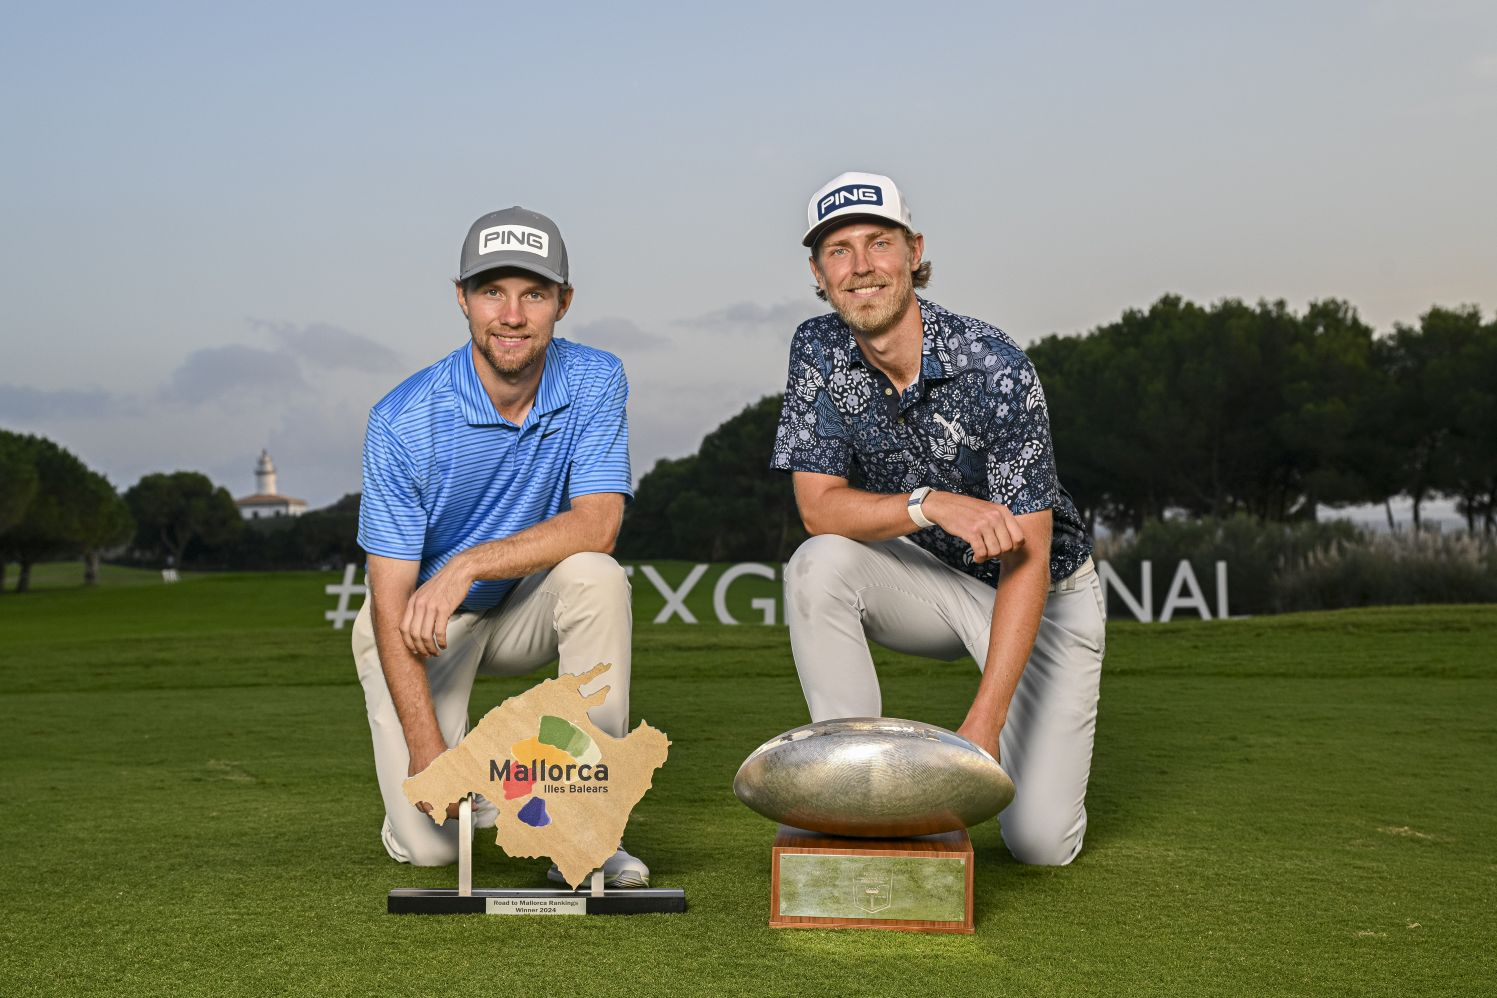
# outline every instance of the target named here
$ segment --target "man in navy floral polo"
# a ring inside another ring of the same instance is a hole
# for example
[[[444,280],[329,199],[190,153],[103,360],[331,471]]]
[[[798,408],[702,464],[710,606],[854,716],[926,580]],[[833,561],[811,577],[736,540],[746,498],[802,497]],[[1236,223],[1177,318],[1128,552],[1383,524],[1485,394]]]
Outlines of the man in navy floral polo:
[[[810,201],[805,237],[818,293],[836,312],[808,320],[795,333],[772,467],[792,473],[797,504],[811,538],[794,553],[785,575],[787,615],[796,666],[813,720],[882,715],[880,688],[867,640],[901,652],[952,660],[970,653],[982,675],[959,733],[999,758],[1016,785],[1015,801],[999,816],[1005,843],[1021,863],[1068,864],[1081,849],[1105,632],[1104,606],[1086,529],[1057,476],[1043,391],[1029,359],[1006,333],[979,320],[957,315],[915,295],[929,282],[930,268],[903,195],[888,176],[847,172],[827,183]]]

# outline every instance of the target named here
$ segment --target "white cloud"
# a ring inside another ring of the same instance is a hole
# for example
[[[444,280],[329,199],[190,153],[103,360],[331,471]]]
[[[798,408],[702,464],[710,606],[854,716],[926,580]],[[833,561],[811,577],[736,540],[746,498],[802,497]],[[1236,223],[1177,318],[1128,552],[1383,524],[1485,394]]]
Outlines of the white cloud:
[[[735,334],[761,334],[767,331],[780,334],[781,339],[788,341],[795,328],[806,319],[827,311],[829,307],[809,296],[803,301],[787,301],[769,305],[752,302],[738,302],[697,316],[675,320],[675,324],[693,329]]]
[[[331,324],[318,322],[298,327],[293,323],[251,318],[250,326],[270,333],[282,350],[308,364],[325,369],[346,369],[379,373],[397,373],[403,368],[403,361],[395,352],[368,337]]]
[[[612,352],[650,351],[669,348],[673,345],[671,340],[663,336],[644,330],[631,320],[620,317],[603,317],[579,325],[566,334],[566,338]]]
[[[217,401],[225,396],[245,392],[277,394],[290,390],[306,389],[307,385],[294,358],[285,352],[235,344],[198,350],[189,354],[161,389],[160,396],[165,401],[193,404]]]

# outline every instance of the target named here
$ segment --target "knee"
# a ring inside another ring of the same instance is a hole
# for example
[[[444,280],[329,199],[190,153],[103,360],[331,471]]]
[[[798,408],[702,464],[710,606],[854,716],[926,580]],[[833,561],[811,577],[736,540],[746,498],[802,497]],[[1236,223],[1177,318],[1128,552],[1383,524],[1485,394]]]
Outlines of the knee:
[[[1032,817],[1018,820],[1005,820],[1002,824],[1002,832],[1005,843],[1014,859],[1021,864],[1044,866],[1065,866],[1072,862],[1081,850],[1085,828],[1085,815],[1067,828],[1063,822]]]
[[[866,552],[862,543],[837,534],[823,534],[811,537],[799,546],[787,564],[784,579],[787,596],[797,604],[803,606],[841,597],[846,591],[846,569]]]
[[[612,556],[596,552],[580,552],[563,560],[552,569],[547,586],[563,597],[585,594],[604,600],[629,600],[630,584],[623,568]]]

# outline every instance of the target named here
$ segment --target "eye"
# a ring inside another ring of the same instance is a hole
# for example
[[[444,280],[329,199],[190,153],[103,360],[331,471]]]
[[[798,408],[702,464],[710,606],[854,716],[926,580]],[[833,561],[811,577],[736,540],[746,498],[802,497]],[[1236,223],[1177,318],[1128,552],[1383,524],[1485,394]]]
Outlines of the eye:
[[[496,298],[500,297],[501,293],[498,288],[489,288],[484,290],[483,294],[490,298]]]
[[[874,247],[880,249],[886,248],[890,246],[890,241],[886,239],[881,239],[874,242]]]
[[[538,301],[543,300],[545,296],[539,291],[531,291],[526,294],[526,298],[533,301]]]

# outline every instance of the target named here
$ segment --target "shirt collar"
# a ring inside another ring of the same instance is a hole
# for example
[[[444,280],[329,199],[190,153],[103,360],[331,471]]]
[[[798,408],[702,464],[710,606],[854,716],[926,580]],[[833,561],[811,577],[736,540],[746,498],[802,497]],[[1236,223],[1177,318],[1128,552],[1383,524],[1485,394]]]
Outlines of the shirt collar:
[[[496,425],[513,425],[498,413],[483,386],[476,371],[471,340],[459,350],[454,375],[454,385],[466,422],[473,426]],[[564,363],[557,341],[553,339],[547,348],[544,367],[531,410],[531,416],[545,415],[569,405],[570,398],[562,368]]]
[[[957,369],[946,346],[947,325],[944,319],[945,309],[916,295],[922,319],[922,357],[919,381],[949,378],[956,375]],[[837,315],[837,319],[846,337],[850,364],[869,367],[849,326]]]

